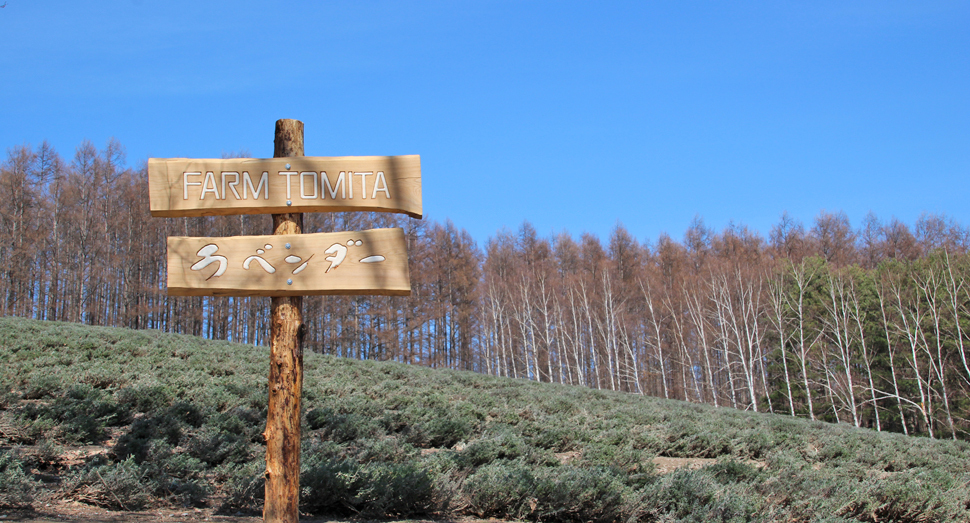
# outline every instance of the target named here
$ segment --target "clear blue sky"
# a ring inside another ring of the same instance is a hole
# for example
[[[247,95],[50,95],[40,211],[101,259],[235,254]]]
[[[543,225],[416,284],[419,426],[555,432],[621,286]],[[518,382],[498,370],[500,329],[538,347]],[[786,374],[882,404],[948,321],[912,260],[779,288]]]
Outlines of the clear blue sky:
[[[541,234],[591,232],[605,239],[619,220],[641,241],[654,241],[663,230],[679,240],[696,214],[718,231],[733,221],[766,234],[785,210],[808,226],[821,210],[844,210],[857,228],[870,209],[885,221],[894,216],[912,225],[922,212],[944,213],[970,226],[970,2],[957,2],[593,2],[455,1],[432,2],[70,1],[0,0],[0,141],[2,147],[49,140],[68,160],[83,139],[101,147],[113,136],[126,147],[128,164],[136,168],[149,157],[218,157],[225,152],[245,151],[256,157],[272,157],[273,127],[279,117],[304,120],[308,156],[421,154],[425,216],[464,227],[481,243],[505,226],[513,230],[529,219]]]

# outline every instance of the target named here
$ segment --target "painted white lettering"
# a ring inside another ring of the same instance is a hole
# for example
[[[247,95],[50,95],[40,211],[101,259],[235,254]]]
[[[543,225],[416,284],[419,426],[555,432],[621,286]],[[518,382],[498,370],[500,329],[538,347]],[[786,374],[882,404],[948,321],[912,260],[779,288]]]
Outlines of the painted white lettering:
[[[384,192],[386,198],[391,199],[391,196],[388,189],[386,179],[383,171],[378,171],[376,177],[373,192],[371,198],[376,198],[378,192]]]
[[[200,196],[200,200],[204,200],[206,194],[210,192],[214,194],[216,200],[220,199],[218,189],[215,180],[214,173],[211,171],[207,171],[204,179],[202,183],[202,190]],[[211,183],[211,189],[210,186],[210,181]]]
[[[346,193],[345,172],[341,171],[338,176],[333,186],[331,186],[329,178],[326,172],[322,170],[321,175],[321,187],[323,194],[320,196],[325,199],[328,192],[331,199],[336,199],[337,189],[339,186],[341,194],[341,199],[346,199]],[[351,198],[352,196],[352,188],[351,190]]]
[[[222,182],[222,196],[224,200],[228,197],[227,186],[228,184],[228,190],[231,190],[237,200],[241,199],[239,194],[236,189],[236,187],[239,183],[239,172],[221,172]],[[233,176],[233,181],[227,184],[227,179],[229,176]]]
[[[217,244],[209,244],[201,248],[197,253],[198,256],[204,257],[189,268],[194,271],[200,271],[212,263],[219,262],[219,267],[216,272],[209,276],[206,280],[210,279],[214,277],[218,277],[225,273],[228,265],[228,260],[225,256],[219,255],[213,255],[218,249]]]
[[[248,171],[243,171],[243,199],[248,199],[247,191],[247,187],[253,191],[254,199],[259,199],[259,192],[262,188],[264,192],[264,199],[268,199],[268,172],[264,171],[261,175],[258,185],[254,187]]]
[[[300,172],[300,193],[302,199],[316,199],[318,196],[317,173],[313,171],[307,172]],[[310,185],[313,191],[312,195],[306,195],[306,189],[305,178],[308,174],[312,177],[312,181]]]
[[[367,176],[372,175],[374,171],[370,171],[366,172],[355,172],[354,175],[361,177],[361,188],[362,200],[367,198],[366,182]]]
[[[201,176],[202,172],[183,172],[183,199],[188,201],[188,186],[201,186],[203,182],[192,182],[188,181],[188,176]]]
[[[282,171],[277,174],[281,176],[286,176],[286,199],[289,200],[291,199],[291,176],[299,174],[294,171]]]

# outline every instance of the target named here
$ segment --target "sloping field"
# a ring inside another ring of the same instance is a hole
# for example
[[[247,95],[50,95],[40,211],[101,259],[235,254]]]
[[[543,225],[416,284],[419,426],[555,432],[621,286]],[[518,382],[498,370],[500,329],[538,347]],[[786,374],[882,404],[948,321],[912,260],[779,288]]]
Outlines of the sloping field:
[[[970,521],[970,445],[964,442],[938,441],[674,401],[381,362],[356,361],[306,353],[301,510],[308,514],[371,517],[485,517],[550,521]],[[0,507],[25,507],[70,500],[126,511],[160,507],[210,507],[231,514],[260,511],[268,351],[264,348],[158,333],[2,318],[0,326]]]

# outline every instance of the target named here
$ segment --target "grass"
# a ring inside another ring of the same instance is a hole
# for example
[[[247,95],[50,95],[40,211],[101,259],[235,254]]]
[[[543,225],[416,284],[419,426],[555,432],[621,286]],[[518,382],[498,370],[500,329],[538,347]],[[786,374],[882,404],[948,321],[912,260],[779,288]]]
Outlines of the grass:
[[[300,509],[308,513],[364,517],[471,516],[537,521],[603,522],[620,521],[970,521],[970,445],[964,442],[937,441],[791,418],[625,394],[409,366],[388,362],[357,361],[306,353]],[[46,498],[70,498],[123,511],[162,505],[217,505],[230,512],[261,510],[268,351],[264,348],[161,333],[1,318],[0,323],[0,506],[28,506]],[[697,458],[701,467],[660,474],[652,461],[657,457]],[[78,459],[70,450],[90,450]]]

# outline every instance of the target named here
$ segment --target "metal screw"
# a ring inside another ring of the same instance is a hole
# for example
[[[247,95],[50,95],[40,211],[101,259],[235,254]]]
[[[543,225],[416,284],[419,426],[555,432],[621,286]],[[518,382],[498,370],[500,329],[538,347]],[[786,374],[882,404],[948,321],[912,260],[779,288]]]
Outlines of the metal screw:
[[[288,171],[291,167],[291,166],[288,162],[285,166],[285,167]]]
[[[288,279],[287,281],[287,285],[292,285],[292,279]]]
[[[290,249],[291,248],[291,244],[290,243],[286,243],[285,246],[286,249]]]
[[[287,200],[286,204],[287,206],[291,206],[292,204],[293,203],[289,200]]]

